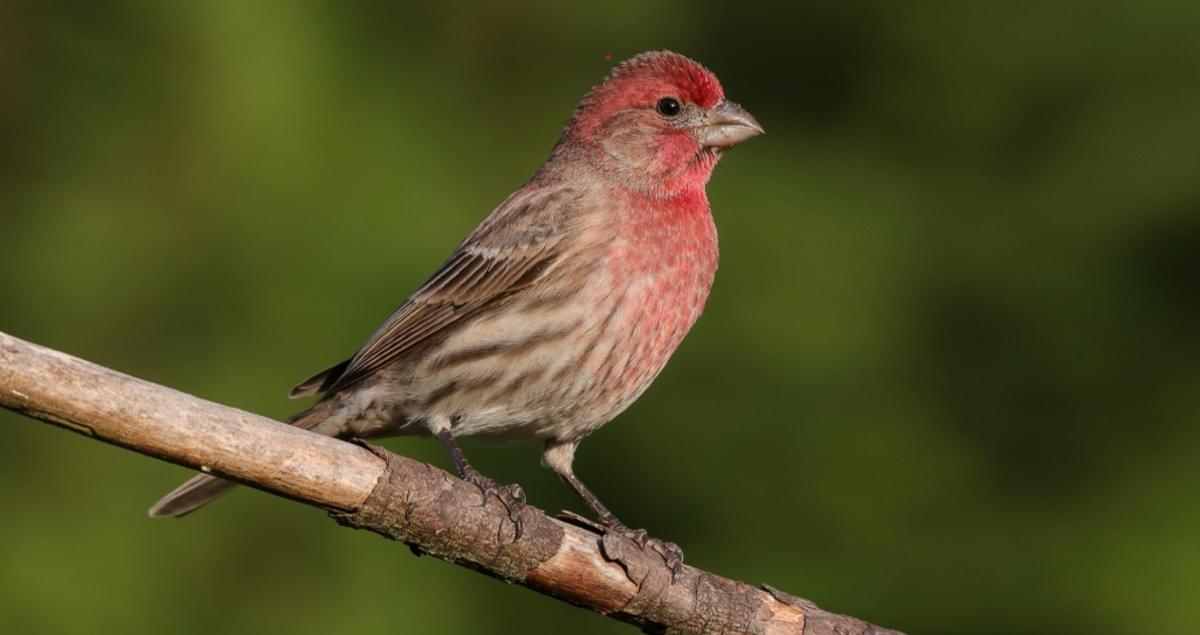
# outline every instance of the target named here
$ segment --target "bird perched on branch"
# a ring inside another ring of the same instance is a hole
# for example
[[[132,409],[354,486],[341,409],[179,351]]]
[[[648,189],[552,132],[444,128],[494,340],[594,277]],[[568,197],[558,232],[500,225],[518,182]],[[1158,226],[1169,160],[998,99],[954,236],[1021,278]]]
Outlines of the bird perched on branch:
[[[683,564],[679,548],[624,526],[575,476],[571,466],[579,441],[624,411],[651,384],[702,311],[718,264],[717,238],[705,187],[723,151],[764,132],[752,115],[726,98],[716,76],[692,59],[665,51],[644,53],[622,63],[584,97],[547,160],[529,182],[508,197],[454,250],[449,259],[384,322],[356,354],[295,387],[292,398],[320,394],[319,402],[290,420],[291,424],[341,439],[432,434],[444,444],[462,478],[504,501],[520,536],[520,511],[525,499],[518,485],[500,486],[471,467],[454,439],[473,435],[544,442],[543,462],[582,497],[608,531],[620,532],[656,549],[676,573]],[[150,516],[183,516],[231,489],[234,483],[202,473],[165,496],[150,509]]]

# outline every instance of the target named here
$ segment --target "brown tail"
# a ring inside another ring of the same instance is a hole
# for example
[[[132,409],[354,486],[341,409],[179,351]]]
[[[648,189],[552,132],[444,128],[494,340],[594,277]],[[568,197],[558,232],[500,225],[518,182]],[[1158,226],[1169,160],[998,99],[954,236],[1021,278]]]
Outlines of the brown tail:
[[[181,517],[201,507],[222,495],[237,485],[235,482],[206,474],[198,474],[164,496],[150,508],[148,513],[150,517]]]
[[[207,474],[198,474],[164,496],[148,510],[149,517],[181,517],[198,509],[231,490],[238,483]],[[328,416],[332,402],[323,401],[289,419],[288,423],[304,429],[313,429]]]

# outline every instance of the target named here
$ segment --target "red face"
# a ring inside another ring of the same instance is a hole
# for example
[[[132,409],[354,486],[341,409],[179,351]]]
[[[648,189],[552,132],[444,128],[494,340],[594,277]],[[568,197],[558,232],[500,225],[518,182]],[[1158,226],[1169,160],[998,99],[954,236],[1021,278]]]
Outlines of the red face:
[[[692,104],[701,108],[710,108],[724,99],[723,90],[715,75],[699,64],[685,57],[671,53],[646,53],[619,65],[594,94],[602,100],[604,105],[620,108],[652,107],[663,97],[673,97],[684,103]]]
[[[683,56],[668,52],[654,52],[640,55],[619,65],[605,81],[593,89],[582,102],[567,132],[572,141],[601,148],[606,167],[620,174],[635,188],[640,180],[654,184],[655,188],[704,185],[722,149],[761,133],[761,127],[740,107],[725,100],[723,89],[715,76],[701,65]]]

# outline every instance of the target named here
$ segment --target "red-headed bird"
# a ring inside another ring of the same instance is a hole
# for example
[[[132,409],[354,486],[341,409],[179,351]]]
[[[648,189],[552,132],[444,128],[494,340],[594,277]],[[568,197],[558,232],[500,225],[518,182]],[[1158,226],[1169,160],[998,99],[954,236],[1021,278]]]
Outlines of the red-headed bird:
[[[434,435],[446,446],[462,478],[502,498],[517,525],[523,497],[518,486],[501,487],[469,466],[454,439],[471,435],[543,441],[543,462],[583,498],[606,528],[646,542],[645,532],[626,528],[574,475],[571,464],[579,441],[624,411],[649,386],[702,312],[718,262],[717,235],[704,188],[723,151],[764,132],[753,116],[726,98],[716,76],[695,61],[667,51],[643,53],[619,65],[584,97],[548,159],[530,180],[493,210],[429,279],[399,307],[350,359],[323,371],[293,389],[291,397],[321,394],[319,402],[290,420],[294,425],[339,438],[368,438],[397,435]],[[217,477],[200,474],[164,497],[150,509],[150,516],[183,516],[217,497],[235,484]],[[683,557],[676,546],[655,539],[654,545],[677,572]]]

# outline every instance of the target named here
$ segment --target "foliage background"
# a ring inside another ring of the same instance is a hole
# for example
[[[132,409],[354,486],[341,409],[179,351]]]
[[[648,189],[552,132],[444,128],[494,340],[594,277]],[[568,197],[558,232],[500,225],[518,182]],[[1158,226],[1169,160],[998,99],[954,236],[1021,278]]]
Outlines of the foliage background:
[[[294,381],[349,354],[482,216],[541,163],[577,100],[618,59],[652,48],[673,48],[706,62],[769,132],[727,156],[709,187],[724,252],[717,285],[705,316],[652,391],[582,447],[579,472],[623,519],[681,543],[691,563],[756,583],[766,581],[835,609],[915,633],[1120,633],[1200,630],[1194,591],[1200,587],[1200,336],[1200,161],[1200,3],[1168,0],[1138,3],[884,2],[813,0],[774,7],[718,2],[499,3],[494,5],[284,2],[0,2],[0,329],[223,403],[282,418],[300,406],[282,398]],[[185,471],[0,412],[7,440],[0,447],[0,631],[12,633],[630,632],[618,624],[337,527],[316,511],[246,490],[183,522],[148,521],[143,510]],[[483,471],[523,485],[536,505],[580,509],[570,492],[538,465],[536,447],[467,447]],[[391,448],[445,466],[436,443],[406,438]]]

